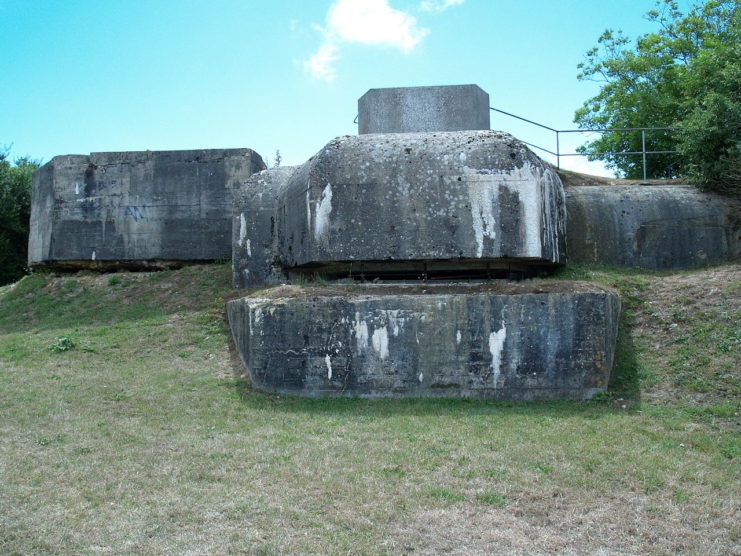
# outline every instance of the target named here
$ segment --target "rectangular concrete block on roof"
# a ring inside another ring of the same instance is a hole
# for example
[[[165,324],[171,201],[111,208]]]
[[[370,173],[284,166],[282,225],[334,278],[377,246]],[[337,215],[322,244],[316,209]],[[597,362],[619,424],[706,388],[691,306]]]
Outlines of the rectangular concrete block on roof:
[[[490,123],[489,95],[476,85],[456,85],[452,86],[436,86],[371,89],[358,100],[358,116],[359,134],[478,130],[489,130]]]

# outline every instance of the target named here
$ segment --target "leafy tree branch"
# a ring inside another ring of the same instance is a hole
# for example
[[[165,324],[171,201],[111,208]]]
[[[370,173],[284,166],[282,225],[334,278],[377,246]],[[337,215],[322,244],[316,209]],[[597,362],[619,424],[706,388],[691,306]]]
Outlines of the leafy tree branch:
[[[578,65],[578,79],[602,82],[599,93],[585,102],[575,113],[575,122],[582,128],[681,127],[681,131],[646,131],[647,151],[677,151],[676,153],[652,155],[648,157],[648,176],[659,178],[686,177],[707,188],[738,193],[741,189],[739,178],[739,130],[741,126],[741,13],[738,0],[709,0],[694,6],[685,15],[673,0],[659,0],[655,9],[648,12],[646,18],[657,25],[657,32],[644,34],[632,42],[619,31],[607,30],[598,38],[597,45],[586,52],[584,61]],[[641,156],[618,153],[643,150],[640,131],[606,133],[581,148],[592,159],[601,159],[621,177],[640,178],[643,172]]]

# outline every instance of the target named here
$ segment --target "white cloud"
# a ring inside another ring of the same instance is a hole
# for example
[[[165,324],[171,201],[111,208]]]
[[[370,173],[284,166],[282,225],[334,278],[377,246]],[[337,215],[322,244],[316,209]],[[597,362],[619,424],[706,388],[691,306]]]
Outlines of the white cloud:
[[[332,63],[338,59],[338,46],[332,41],[325,40],[314,55],[304,62],[304,68],[315,77],[329,82],[333,80],[336,73]]]
[[[387,0],[337,0],[327,14],[328,29],[344,41],[375,45],[388,45],[398,48],[407,53],[427,35],[428,31],[417,27],[415,18],[399,10],[395,10],[388,5]]]
[[[422,0],[419,7],[422,11],[431,12],[441,12],[446,10],[451,7],[463,4],[464,0]]]
[[[323,33],[323,41],[316,53],[304,62],[304,69],[314,76],[330,82],[336,74],[333,65],[339,56],[340,45],[344,43],[357,43],[378,46],[390,46],[398,49],[405,53],[410,51],[428,34],[428,30],[417,26],[416,19],[405,12],[392,8],[386,0],[336,0],[327,12],[326,27],[318,29]]]

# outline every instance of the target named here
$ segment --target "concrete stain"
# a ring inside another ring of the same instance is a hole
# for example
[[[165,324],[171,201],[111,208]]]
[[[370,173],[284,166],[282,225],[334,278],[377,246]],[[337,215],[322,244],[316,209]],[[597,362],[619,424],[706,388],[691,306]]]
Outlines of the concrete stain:
[[[489,336],[489,349],[491,356],[491,366],[493,375],[492,386],[496,388],[498,386],[499,378],[501,374],[502,354],[507,333],[507,329],[502,321],[502,328],[496,332],[492,332]]]
[[[327,183],[322,193],[318,204],[314,221],[314,236],[316,240],[322,239],[327,233],[329,229],[329,219],[332,209],[332,188],[330,183]]]

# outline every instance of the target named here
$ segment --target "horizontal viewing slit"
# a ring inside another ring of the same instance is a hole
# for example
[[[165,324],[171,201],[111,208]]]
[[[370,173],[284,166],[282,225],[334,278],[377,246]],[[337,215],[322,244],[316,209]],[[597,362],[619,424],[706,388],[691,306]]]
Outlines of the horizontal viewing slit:
[[[547,275],[560,265],[541,261],[460,259],[462,260],[402,261],[378,261],[313,263],[289,268],[288,273],[291,278],[335,280],[371,281],[472,280],[500,279],[519,280]]]

